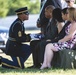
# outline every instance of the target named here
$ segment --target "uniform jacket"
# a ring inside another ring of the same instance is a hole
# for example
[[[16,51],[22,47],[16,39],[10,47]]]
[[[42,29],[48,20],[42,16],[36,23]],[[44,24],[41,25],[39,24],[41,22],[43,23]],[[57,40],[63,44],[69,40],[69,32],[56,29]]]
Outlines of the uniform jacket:
[[[25,30],[23,22],[18,18],[17,18],[10,27],[9,32],[9,36],[8,40],[6,44],[6,54],[13,56],[23,56],[24,55],[24,51],[22,49],[22,42],[26,42],[27,40],[27,35],[25,34]]]

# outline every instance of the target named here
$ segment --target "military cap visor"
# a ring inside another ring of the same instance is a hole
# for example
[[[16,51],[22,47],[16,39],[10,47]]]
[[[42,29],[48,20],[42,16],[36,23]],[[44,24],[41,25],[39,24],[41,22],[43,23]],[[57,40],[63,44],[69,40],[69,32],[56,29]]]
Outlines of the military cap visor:
[[[29,14],[27,7],[23,7],[25,8],[20,8],[15,11],[17,15],[18,14],[22,14],[23,13],[27,15]]]

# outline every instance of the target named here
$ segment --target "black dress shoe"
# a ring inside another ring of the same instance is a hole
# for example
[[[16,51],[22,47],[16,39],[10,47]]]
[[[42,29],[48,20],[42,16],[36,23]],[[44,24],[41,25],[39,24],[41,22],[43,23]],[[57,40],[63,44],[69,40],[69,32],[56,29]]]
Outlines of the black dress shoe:
[[[0,55],[0,63],[1,65],[1,61],[2,57]]]

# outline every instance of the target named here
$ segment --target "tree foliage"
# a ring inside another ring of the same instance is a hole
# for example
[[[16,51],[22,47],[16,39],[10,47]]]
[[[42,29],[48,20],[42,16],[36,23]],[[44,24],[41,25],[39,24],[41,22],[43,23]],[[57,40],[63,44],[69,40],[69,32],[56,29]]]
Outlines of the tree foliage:
[[[0,0],[0,17],[4,17],[10,15],[15,15],[15,12],[14,11],[19,8],[27,6],[29,10],[30,14],[35,14],[39,13],[40,7],[40,5],[39,0]]]
[[[5,0],[0,0],[0,17],[6,16],[9,10],[8,7],[8,3],[6,2],[3,1]],[[8,0],[6,0],[6,1],[7,1]]]

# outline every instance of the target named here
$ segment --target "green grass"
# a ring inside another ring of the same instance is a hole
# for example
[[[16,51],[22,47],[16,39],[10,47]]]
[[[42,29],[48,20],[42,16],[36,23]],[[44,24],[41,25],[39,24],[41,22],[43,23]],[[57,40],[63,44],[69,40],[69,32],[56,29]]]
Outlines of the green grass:
[[[76,75],[76,70],[74,69],[69,69],[65,70],[61,69],[46,69],[42,70],[38,69],[28,69],[27,67],[31,66],[33,62],[32,61],[32,56],[28,57],[30,58],[25,62],[25,69],[7,69],[0,67],[0,75]],[[40,31],[27,31],[27,33],[35,33],[33,32],[37,33]],[[10,58],[4,54],[2,54],[2,56],[6,57]]]
[[[34,69],[28,69],[27,67],[31,66],[32,64],[32,56],[28,57],[30,58],[25,62],[25,69],[7,69],[0,67],[0,75],[76,75],[76,70],[74,69],[68,69],[70,70],[66,69],[68,70],[58,69],[43,69],[45,70],[36,69],[32,68]]]

